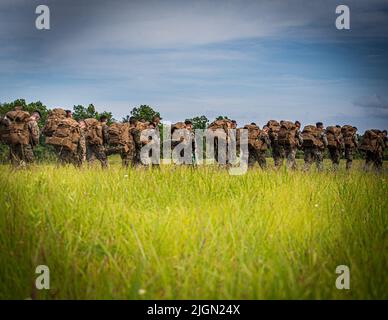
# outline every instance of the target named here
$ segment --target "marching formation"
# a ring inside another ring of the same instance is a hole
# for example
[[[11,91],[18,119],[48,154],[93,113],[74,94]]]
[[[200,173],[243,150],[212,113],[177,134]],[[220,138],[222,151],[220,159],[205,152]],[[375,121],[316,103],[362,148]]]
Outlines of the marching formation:
[[[44,136],[46,145],[51,145],[54,149],[60,164],[71,164],[78,166],[98,160],[103,168],[108,167],[108,156],[112,154],[120,154],[124,167],[150,164],[142,161],[141,150],[145,145],[160,143],[160,117],[154,116],[151,122],[131,117],[126,123],[116,122],[108,126],[106,117],[102,116],[99,120],[92,118],[77,121],[72,118],[71,111],[58,108],[51,110],[41,133],[38,124],[41,115],[37,110],[31,114],[16,106],[13,110],[8,112],[0,121],[0,134],[1,142],[9,146],[11,163],[17,167],[31,164],[34,160],[34,147],[39,144],[40,134]],[[304,171],[308,171],[314,162],[320,172],[323,168],[323,161],[326,148],[332,164],[332,169],[337,170],[343,153],[346,160],[346,169],[351,169],[353,157],[357,150],[365,154],[365,171],[373,168],[378,171],[382,170],[384,150],[388,145],[386,130],[371,129],[366,131],[359,142],[357,136],[357,128],[350,125],[324,127],[322,122],[302,127],[300,122],[270,120],[261,130],[254,122],[238,129],[236,121],[227,119],[213,121],[205,131],[213,136],[212,145],[215,161],[220,164],[233,165],[232,157],[228,155],[230,145],[235,145],[238,153],[242,142],[241,129],[247,129],[247,163],[250,168],[257,162],[262,169],[266,169],[266,154],[269,149],[274,160],[275,168],[281,168],[285,159],[287,168],[291,170],[297,169],[296,154],[298,150],[304,151]],[[187,120],[172,125],[169,137],[173,150],[178,150],[178,155],[191,154],[185,163],[195,164],[198,154],[197,141],[197,130],[194,131],[192,122]],[[219,152],[220,148],[228,146],[227,152]],[[151,156],[155,149],[150,148],[147,154]],[[241,153],[240,158],[245,157]]]

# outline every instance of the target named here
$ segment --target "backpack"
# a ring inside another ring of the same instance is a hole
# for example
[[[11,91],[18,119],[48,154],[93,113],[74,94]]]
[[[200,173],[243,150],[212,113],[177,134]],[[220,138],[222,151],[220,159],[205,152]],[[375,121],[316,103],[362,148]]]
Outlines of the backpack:
[[[230,123],[230,120],[224,119],[222,120],[216,120],[211,123],[208,127],[209,130],[215,131],[220,129],[224,131],[226,132],[224,133],[228,133],[228,123]]]
[[[378,142],[379,138],[381,135],[381,131],[377,129],[370,129],[372,130],[367,130],[364,134],[361,145],[360,145],[359,149],[363,151],[368,151],[373,152],[377,151],[378,147]]]
[[[328,142],[328,147],[331,148],[340,148],[341,145],[340,144],[341,128],[339,128],[335,126],[330,126],[326,128],[326,134]]]
[[[178,122],[174,124],[171,127],[171,132],[172,134],[175,130],[184,129],[186,128],[186,126],[184,122]]]
[[[28,123],[30,119],[30,114],[27,112],[19,109],[17,110],[10,111],[6,113],[6,117],[8,120],[8,124],[3,126],[2,134],[2,139],[6,144],[13,145],[21,144],[22,145],[28,145],[30,142],[30,134],[28,126]]]
[[[323,147],[323,143],[320,138],[321,131],[315,126],[313,125],[309,125],[305,126],[302,132],[302,134],[303,142],[302,147],[319,147],[319,148]]]
[[[282,121],[279,129],[278,136],[278,141],[279,145],[286,146],[291,146],[296,145],[296,130],[297,128],[294,122],[288,121]]]
[[[249,124],[250,125],[245,125],[244,128],[248,130],[248,146],[254,149],[259,150],[260,150],[263,144],[261,139],[260,138],[260,129],[257,125],[253,125]]]
[[[97,119],[93,118],[89,118],[84,120],[86,124],[86,135],[85,133],[86,142],[91,145],[103,145],[104,141],[103,134],[103,129],[102,125]]]
[[[138,121],[136,125],[136,129],[140,131],[140,132],[144,130],[148,129],[149,122],[144,122]]]
[[[71,152],[76,152],[81,135],[80,131],[80,127],[77,121],[71,118],[64,118],[58,120],[55,131],[53,132],[51,136],[46,136],[46,144],[61,148],[67,150]]]
[[[64,119],[66,116],[66,111],[60,108],[55,108],[49,112],[45,125],[42,131],[43,134],[47,137],[51,137],[56,130],[57,127],[60,120]]]
[[[278,137],[278,134],[280,129],[280,125],[278,121],[274,120],[270,120],[267,123],[268,128],[269,126],[269,135],[271,142],[276,141],[277,141]]]
[[[5,117],[1,117],[0,120],[0,143],[2,143],[6,144],[9,138],[9,121]]]
[[[341,132],[343,136],[345,146],[350,147],[355,147],[354,140],[354,135],[355,135],[357,130],[352,126],[350,125],[345,125],[341,128]]]
[[[133,145],[133,139],[132,135],[130,131],[130,127],[129,123],[114,123],[108,127],[108,135],[109,139],[108,142],[110,146],[121,147],[123,147],[125,152],[128,152]]]

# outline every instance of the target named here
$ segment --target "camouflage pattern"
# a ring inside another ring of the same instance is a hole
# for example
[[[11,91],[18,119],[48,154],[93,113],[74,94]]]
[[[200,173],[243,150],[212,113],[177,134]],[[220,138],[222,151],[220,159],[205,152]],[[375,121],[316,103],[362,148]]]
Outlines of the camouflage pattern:
[[[106,123],[102,123],[103,143],[102,145],[88,144],[87,144],[86,148],[86,152],[87,160],[89,164],[93,164],[96,159],[101,163],[102,168],[107,168],[108,166],[108,159],[107,155],[109,136],[108,131],[109,127]]]
[[[134,126],[133,125],[130,129],[130,134],[131,132],[134,142],[134,147],[132,152],[128,157],[127,161],[134,167],[140,165],[141,163],[140,157],[140,153],[142,145],[141,139],[141,133],[139,129],[138,129]]]
[[[278,145],[277,141],[272,141],[271,144],[272,152],[272,156],[274,160],[274,164],[277,169],[281,167],[283,165],[283,161],[285,157],[285,151],[283,147],[279,145]]]
[[[312,147],[308,147],[310,148],[304,148],[304,171],[309,171],[311,167],[315,160],[318,171],[322,171],[323,169],[323,151],[316,149],[318,148]]]
[[[330,158],[332,162],[333,170],[336,171],[338,170],[340,162],[341,154],[341,149],[337,148],[333,148],[332,147],[328,148]]]
[[[268,135],[262,132],[263,133],[260,133],[259,139],[262,140],[263,144],[261,149],[258,149],[248,145],[248,166],[251,167],[257,162],[262,169],[266,169],[267,167],[266,156],[265,158],[267,148],[272,144]]]
[[[108,161],[107,157],[106,148],[104,145],[92,145],[88,144],[87,149],[87,155],[88,159],[87,159],[89,164],[93,164],[96,159],[101,163],[102,168],[107,168],[108,166]]]
[[[346,165],[346,169],[349,170],[351,169],[354,155],[355,152],[357,147],[358,147],[358,142],[357,135],[354,135],[353,140],[354,146],[345,146],[344,150],[345,152]]]
[[[296,157],[297,150],[302,146],[303,142],[303,138],[301,133],[299,129],[297,129],[295,136],[296,140],[296,144],[294,145],[288,145],[283,148],[284,152],[284,156],[286,159],[286,163],[287,169],[294,170],[298,169],[297,168]],[[282,160],[281,162],[280,166],[281,164],[282,166]]]
[[[10,145],[10,158],[11,164],[15,167],[24,167],[34,162],[34,158],[33,147],[31,144],[27,145],[22,145],[19,144],[15,145]]]
[[[80,133],[80,140],[78,146],[78,155],[80,164],[82,164],[86,161],[87,153],[86,138],[86,134],[85,130],[81,128]]]
[[[39,144],[40,130],[37,121],[33,119],[29,119],[28,126],[30,137],[30,143],[27,145],[10,145],[10,160],[12,165],[16,167],[21,167],[25,166],[34,162],[34,157],[33,148]]]
[[[376,151],[374,152],[368,151],[366,152],[366,156],[364,168],[365,171],[369,171],[372,168],[378,172],[381,172],[383,169],[383,163],[384,151],[388,146],[388,142],[387,137],[379,137],[378,140],[378,146]]]

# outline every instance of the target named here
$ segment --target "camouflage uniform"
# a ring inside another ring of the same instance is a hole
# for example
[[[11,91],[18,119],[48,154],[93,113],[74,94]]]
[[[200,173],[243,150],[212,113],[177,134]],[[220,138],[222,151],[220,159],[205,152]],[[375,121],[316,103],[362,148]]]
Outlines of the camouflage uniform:
[[[86,141],[86,134],[85,130],[81,128],[80,131],[80,140],[78,146],[78,150],[79,163],[82,165],[85,161],[87,152]]]
[[[345,145],[345,150],[346,168],[348,170],[350,170],[352,166],[352,164],[354,153],[358,146],[358,141],[356,133],[353,138],[353,146]]]
[[[366,154],[366,159],[365,163],[364,170],[369,171],[372,166],[374,167],[374,168],[377,172],[381,172],[383,168],[383,161],[384,151],[385,149],[388,145],[387,138],[385,137],[379,137],[378,140],[378,146],[376,151],[375,152],[367,151]]]
[[[88,161],[91,165],[95,160],[95,159],[99,160],[103,169],[108,167],[107,149],[106,146],[108,139],[108,126],[104,123],[103,125],[102,123],[103,139],[103,143],[102,145],[92,144],[88,144],[87,147],[87,153]]]
[[[284,158],[285,158],[285,152],[283,147],[278,144],[277,136],[276,136],[272,134],[270,136],[271,142],[272,156],[274,160],[275,169],[276,168],[278,168],[282,166]]]
[[[337,171],[339,167],[341,156],[341,150],[343,150],[344,146],[343,140],[341,135],[340,135],[337,140],[337,146],[328,146],[328,148],[330,159],[332,162],[333,171]]]
[[[326,146],[327,147],[328,143],[326,135],[324,131],[323,130],[320,134],[320,139],[323,143],[323,147],[308,147],[304,148],[304,171],[309,171],[311,166],[315,160],[318,171],[322,171],[323,169],[324,150]]]
[[[140,153],[142,146],[142,144],[140,140],[141,136],[141,134],[140,130],[135,127],[131,127],[130,132],[132,135],[134,143],[134,148],[132,148],[132,153],[128,155],[128,162],[131,163],[132,166],[138,166],[141,162],[140,157]]]
[[[59,161],[59,165],[64,165],[71,164],[78,167],[82,165],[86,156],[86,142],[85,131],[82,129],[80,129],[80,139],[78,143],[77,148],[75,151],[71,151],[62,147],[59,146],[55,148]]]
[[[334,172],[335,171],[337,171],[339,167],[341,155],[341,152],[339,148],[331,147],[328,148],[330,158],[332,162]]]
[[[10,156],[11,164],[16,167],[24,166],[30,164],[34,162],[34,155],[33,150],[34,146],[39,145],[39,140],[40,132],[39,127],[37,121],[31,119],[28,123],[28,128],[30,135],[30,143],[27,145],[23,145],[19,144],[15,145],[10,145]]]
[[[248,145],[248,166],[251,167],[257,162],[262,169],[266,169],[267,167],[266,159],[265,154],[266,154],[266,150],[271,144],[271,142],[267,134],[261,133],[259,137],[259,139],[263,141],[262,142],[264,147],[259,149],[255,148],[250,145]]]
[[[298,148],[302,146],[303,142],[303,139],[300,130],[297,130],[295,136],[296,140],[296,144],[292,145],[288,145],[284,147],[284,152],[286,160],[286,165],[288,169],[296,170],[297,169],[296,158],[296,153]]]

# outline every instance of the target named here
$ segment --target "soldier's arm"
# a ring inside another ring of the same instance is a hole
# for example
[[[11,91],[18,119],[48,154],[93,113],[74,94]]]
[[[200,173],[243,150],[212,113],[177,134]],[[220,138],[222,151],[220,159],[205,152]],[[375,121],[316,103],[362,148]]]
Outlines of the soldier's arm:
[[[38,124],[36,121],[31,121],[28,123],[28,127],[30,132],[31,137],[31,141],[33,145],[37,145],[39,144],[39,140],[40,132]]]
[[[109,136],[108,131],[109,128],[108,125],[104,124],[103,127],[103,134],[104,144],[107,144],[109,140]]]
[[[356,149],[358,146],[358,139],[356,133],[353,137],[353,141],[355,145]]]
[[[86,140],[85,133],[83,132],[81,132],[81,136],[79,142],[79,150],[81,158],[84,159],[86,158]]]
[[[325,148],[326,147],[328,146],[328,142],[327,137],[325,133],[322,133],[322,140],[324,144]]]
[[[299,146],[302,146],[303,144],[303,139],[302,135],[300,131],[298,131],[297,134],[297,139],[299,143]]]

